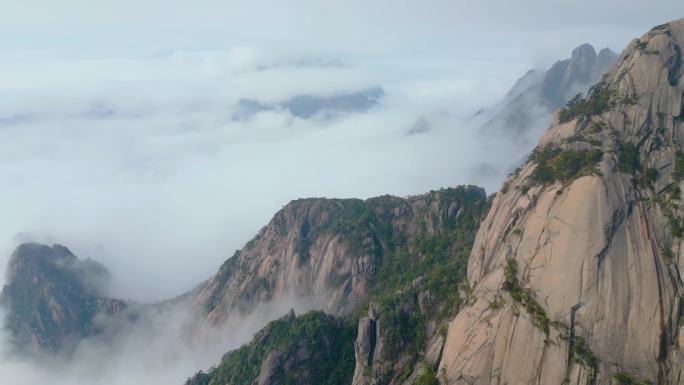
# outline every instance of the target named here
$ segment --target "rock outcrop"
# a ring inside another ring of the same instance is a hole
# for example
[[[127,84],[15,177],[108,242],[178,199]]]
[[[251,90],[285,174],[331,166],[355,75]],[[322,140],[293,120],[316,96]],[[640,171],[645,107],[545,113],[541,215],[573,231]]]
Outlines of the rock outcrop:
[[[368,297],[370,291],[380,280],[393,277],[378,278],[377,273],[389,274],[391,257],[396,250],[418,247],[419,240],[453,231],[462,227],[464,234],[473,234],[485,208],[487,199],[483,189],[473,187],[458,187],[407,198],[385,196],[366,200],[350,199],[303,199],[291,202],[276,214],[267,226],[241,250],[223,264],[215,276],[200,287],[193,301],[204,322],[219,327],[234,315],[247,315],[262,304],[290,301],[294,298],[307,302],[309,310],[318,309],[336,315],[345,315],[357,309]]]
[[[468,277],[475,301],[462,309],[450,324],[439,371],[442,384],[680,384],[684,381],[682,345],[682,270],[684,266],[681,189],[684,172],[684,131],[682,49],[684,42],[684,19],[656,27],[629,45],[612,68],[584,99],[576,99],[555,114],[552,127],[545,133],[529,160],[508,179],[481,225],[469,260]]]
[[[392,298],[382,298],[369,304],[367,314],[359,320],[356,340],[354,345],[356,361],[352,385],[411,385],[419,379],[425,378],[426,382],[421,383],[432,384],[437,381],[434,371],[440,359],[446,336],[446,325],[451,314],[450,310],[456,311],[459,306],[449,309],[450,303],[443,290],[430,289],[423,278],[418,278],[404,289],[393,293]]]
[[[563,105],[571,98],[580,92],[585,92],[592,85],[614,64],[617,59],[617,55],[608,48],[604,48],[597,54],[592,45],[584,43],[572,51],[571,58],[558,61],[548,70],[541,83],[541,94],[542,100],[548,103],[551,108],[557,108]]]
[[[502,134],[511,140],[524,141],[535,138],[547,124],[553,111],[560,107],[577,94],[586,92],[610,67],[617,60],[617,55],[608,48],[604,48],[597,54],[591,44],[583,44],[573,50],[570,58],[557,61],[549,70],[531,70],[518,80],[499,105],[488,111],[481,113],[487,120],[482,129],[487,135]]]
[[[103,286],[108,278],[108,272],[102,265],[91,259],[80,260],[65,247],[57,245],[51,247],[37,244],[22,244],[15,250],[9,262],[7,282],[0,295],[0,301],[8,310],[5,326],[10,332],[13,344],[23,353],[34,355],[52,354],[72,350],[81,338],[97,334],[102,330],[97,321],[99,315],[112,315],[122,312],[127,306],[125,302],[104,297]]]
[[[349,366],[349,372],[344,384],[409,384],[416,379],[436,379],[434,372],[440,358],[446,332],[446,322],[456,313],[464,297],[458,294],[459,284],[464,281],[467,261],[477,228],[488,207],[488,199],[482,188],[461,186],[407,198],[386,196],[365,200],[309,199],[294,201],[284,207],[258,235],[223,265],[217,275],[200,288],[194,302],[204,322],[221,327],[234,316],[245,316],[263,304],[287,302],[289,298],[306,298],[314,308],[343,317],[345,325],[354,325],[358,330],[355,340],[352,327],[348,342],[351,349],[350,361],[333,362],[327,369],[330,384],[340,383],[340,376],[330,368]],[[242,383],[281,384],[285,373],[294,374],[305,362],[293,357],[291,347],[301,342],[291,336],[281,340],[288,348],[271,350],[258,359],[259,367],[246,376],[231,377],[227,374],[240,362],[240,351],[271,344],[259,336],[249,345],[226,355],[218,368],[207,373],[199,373],[187,384]],[[273,324],[259,332],[257,336],[272,335]],[[311,383],[310,376],[303,376],[296,383]],[[368,315],[355,322],[361,308]],[[303,356],[319,358],[321,352],[311,355],[303,351]]]

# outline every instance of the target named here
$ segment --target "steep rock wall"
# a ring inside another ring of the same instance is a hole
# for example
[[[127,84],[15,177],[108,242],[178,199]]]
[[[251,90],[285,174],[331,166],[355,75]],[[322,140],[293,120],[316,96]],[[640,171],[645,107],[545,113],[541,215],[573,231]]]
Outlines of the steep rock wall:
[[[469,263],[468,276],[477,301],[460,312],[450,325],[440,369],[444,384],[545,384],[566,382],[573,384],[639,383],[680,384],[683,357],[679,345],[682,291],[681,182],[684,164],[681,152],[684,136],[681,47],[684,42],[684,19],[657,27],[632,43],[622,53],[617,63],[584,100],[576,100],[554,115],[554,123],[539,142],[538,150],[522,168],[512,175],[496,198],[478,233]]]

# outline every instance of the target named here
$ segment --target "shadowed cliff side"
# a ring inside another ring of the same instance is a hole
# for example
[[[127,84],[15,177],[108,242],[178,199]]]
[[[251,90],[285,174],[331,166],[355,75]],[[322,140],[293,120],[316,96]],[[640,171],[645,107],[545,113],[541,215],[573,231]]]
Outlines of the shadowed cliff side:
[[[97,320],[97,316],[110,316],[122,312],[127,306],[125,302],[104,297],[103,288],[108,278],[108,272],[102,265],[91,259],[79,260],[67,248],[60,245],[48,246],[36,244],[22,244],[14,251],[8,266],[8,284],[4,286],[0,298],[0,303],[9,309],[4,327],[10,331],[13,344],[20,352],[33,355],[52,354],[71,351],[82,338],[97,334],[103,330]]]

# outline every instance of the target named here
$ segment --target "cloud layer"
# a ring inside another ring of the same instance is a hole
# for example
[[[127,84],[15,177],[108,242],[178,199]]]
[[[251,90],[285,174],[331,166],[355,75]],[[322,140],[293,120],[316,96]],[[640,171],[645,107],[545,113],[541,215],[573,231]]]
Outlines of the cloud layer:
[[[182,51],[146,56],[68,58],[52,55],[6,55],[4,66],[12,76],[6,92],[0,95],[0,178],[5,181],[0,205],[5,219],[0,224],[1,259],[7,256],[18,241],[62,242],[80,255],[100,259],[112,272],[116,296],[151,302],[181,293],[212,274],[220,263],[258,231],[275,211],[292,199],[311,196],[366,197],[387,193],[405,195],[463,183],[485,184],[490,191],[499,183],[500,175],[474,175],[471,167],[486,160],[494,166],[510,161],[504,156],[493,157],[466,127],[472,112],[497,95],[516,73],[502,72],[510,63],[482,62],[478,71],[467,70],[471,62],[458,63],[463,68],[440,72],[429,71],[436,64],[428,62],[407,70],[401,61],[377,65],[349,60],[334,63],[314,56],[279,57],[252,47],[233,50]],[[318,95],[332,101],[336,95],[356,93],[382,86],[384,94],[377,105],[302,118],[284,108],[266,109],[237,120],[241,100],[250,99],[276,104],[298,95]],[[407,135],[418,123],[431,129],[418,135]]]
[[[472,114],[500,100],[516,79],[532,67],[546,67],[584,41],[620,50],[631,37],[684,12],[682,1],[664,0],[654,4],[635,1],[497,1],[365,1],[327,2],[299,0],[288,3],[202,0],[193,3],[125,0],[107,4],[68,0],[53,4],[31,0],[5,5],[0,20],[0,170],[0,284],[8,257],[17,243],[27,241],[64,243],[80,257],[91,257],[104,263],[112,273],[112,296],[146,302],[158,301],[183,293],[214,273],[220,264],[265,225],[275,211],[294,198],[315,196],[363,198],[383,194],[407,195],[459,184],[480,184],[493,193],[507,174],[525,155],[534,140],[511,143],[503,138],[489,138],[474,130],[482,124]],[[24,361],[1,361],[0,376],[19,384],[77,384],[93,378],[92,367],[99,367],[101,384],[176,383],[217,358],[220,353],[173,349],[182,315],[170,314],[152,321],[151,330],[165,334],[145,351],[134,333],[111,353],[98,344],[81,348],[84,358],[64,367],[40,369]],[[343,94],[353,94],[380,86],[384,93],[378,103],[362,110],[297,116],[281,104],[299,95],[327,98]],[[272,107],[241,116],[240,100],[255,100]],[[245,340],[253,330],[234,330],[232,346]],[[275,312],[248,324],[256,328]],[[171,319],[170,326],[154,327]]]

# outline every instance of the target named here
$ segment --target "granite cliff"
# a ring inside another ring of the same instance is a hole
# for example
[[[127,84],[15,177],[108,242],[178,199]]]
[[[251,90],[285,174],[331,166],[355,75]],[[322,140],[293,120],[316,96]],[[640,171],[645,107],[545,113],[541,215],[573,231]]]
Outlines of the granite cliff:
[[[575,98],[554,115],[554,121],[526,163],[507,180],[480,227],[469,262],[468,277],[475,301],[460,311],[450,325],[439,369],[443,384],[682,384],[682,342],[682,237],[681,180],[684,173],[684,133],[682,55],[684,40],[684,19],[656,27],[630,43],[610,70],[585,97]]]

